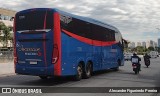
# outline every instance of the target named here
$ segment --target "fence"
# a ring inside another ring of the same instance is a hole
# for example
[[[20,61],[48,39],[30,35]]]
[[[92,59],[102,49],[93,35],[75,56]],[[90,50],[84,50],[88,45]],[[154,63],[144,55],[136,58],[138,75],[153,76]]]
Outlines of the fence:
[[[0,51],[0,63],[7,62],[13,62],[13,51]]]

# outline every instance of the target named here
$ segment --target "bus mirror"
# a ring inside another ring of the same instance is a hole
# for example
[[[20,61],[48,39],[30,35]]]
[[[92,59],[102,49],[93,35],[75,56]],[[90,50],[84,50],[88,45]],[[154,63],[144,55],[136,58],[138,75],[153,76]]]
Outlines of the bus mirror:
[[[124,39],[123,40],[123,46],[124,48],[128,48],[128,41]]]

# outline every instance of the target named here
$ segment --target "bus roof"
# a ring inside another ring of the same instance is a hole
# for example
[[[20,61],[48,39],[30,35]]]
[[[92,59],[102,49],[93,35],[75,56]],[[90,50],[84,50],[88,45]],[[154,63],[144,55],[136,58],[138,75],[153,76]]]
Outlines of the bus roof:
[[[105,27],[106,28],[108,28],[115,31],[116,32],[120,33],[118,29],[115,27],[106,23],[100,21],[90,18],[76,15],[66,12],[63,11],[55,8],[31,8],[33,9],[29,9],[23,10],[19,12],[17,12],[17,14],[22,13],[28,12],[32,10],[44,10],[49,9],[53,11],[55,11],[63,15],[69,16],[74,18],[82,20],[90,23]]]

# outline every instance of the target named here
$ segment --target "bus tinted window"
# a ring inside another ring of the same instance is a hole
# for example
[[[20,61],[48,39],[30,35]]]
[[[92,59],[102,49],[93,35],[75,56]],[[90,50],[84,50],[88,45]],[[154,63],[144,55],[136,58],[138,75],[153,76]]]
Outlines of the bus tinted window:
[[[114,41],[115,39],[115,32],[114,31],[100,26],[92,24],[92,38],[96,40],[103,41]]]
[[[61,21],[61,28],[66,30],[77,35],[88,38],[91,38],[91,34],[90,25],[89,23],[78,19],[72,18],[72,21],[70,23],[66,23],[63,21]]]
[[[53,29],[53,12],[51,11],[47,11],[46,26],[46,29]]]
[[[114,41],[115,39],[115,31],[109,29],[93,24],[83,21],[78,19],[72,18],[72,21],[68,23],[66,23],[62,21],[61,20],[61,25],[62,29],[64,29],[70,32],[83,37],[95,40],[104,41]]]
[[[46,12],[45,10],[41,11],[36,10],[32,11],[31,11],[17,14],[16,17],[16,31],[27,30],[43,29],[44,27],[44,21]],[[48,11],[46,22],[46,27],[47,29],[51,29],[53,26],[53,16],[52,12]]]

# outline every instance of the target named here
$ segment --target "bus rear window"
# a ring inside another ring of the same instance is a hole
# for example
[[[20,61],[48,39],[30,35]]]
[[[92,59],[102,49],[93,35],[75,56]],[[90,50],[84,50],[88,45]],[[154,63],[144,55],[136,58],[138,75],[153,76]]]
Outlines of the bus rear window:
[[[19,12],[16,16],[16,31],[29,30],[43,29],[44,28],[44,24],[45,18],[46,10],[33,10],[35,11],[31,11],[20,13]],[[46,23],[46,29],[52,29],[53,27],[53,12],[48,10],[47,12]]]

